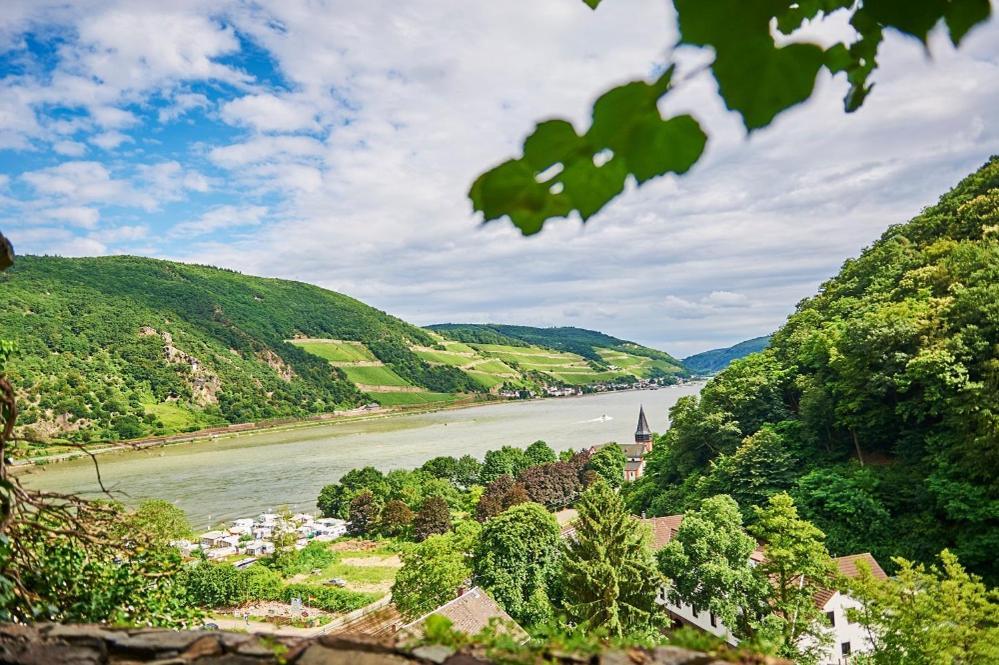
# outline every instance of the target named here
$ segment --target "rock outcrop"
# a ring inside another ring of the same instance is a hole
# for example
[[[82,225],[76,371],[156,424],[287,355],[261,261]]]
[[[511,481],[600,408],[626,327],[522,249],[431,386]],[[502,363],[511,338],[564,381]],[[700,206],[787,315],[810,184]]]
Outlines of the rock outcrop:
[[[313,638],[297,638],[214,631],[174,631],[154,629],[111,629],[104,626],[48,624],[30,625],[0,625],[0,663],[14,665],[137,665],[146,663],[160,665],[431,665],[485,665],[497,662],[511,663],[511,658],[491,659],[483,649],[465,648],[458,650],[438,645],[407,647],[358,635],[325,635]],[[727,663],[705,654],[674,647],[660,647],[653,649],[610,650],[596,655],[550,652],[543,656],[525,655],[524,662],[560,663],[570,665],[720,665]],[[750,659],[735,662],[763,664],[777,662],[767,659]]]

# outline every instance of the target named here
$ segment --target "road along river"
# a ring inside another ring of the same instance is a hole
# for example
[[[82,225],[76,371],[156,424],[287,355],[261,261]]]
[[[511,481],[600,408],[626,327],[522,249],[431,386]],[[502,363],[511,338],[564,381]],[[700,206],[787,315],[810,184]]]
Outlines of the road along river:
[[[470,454],[480,459],[487,450],[506,445],[525,446],[538,439],[546,440],[556,450],[583,448],[596,443],[632,440],[640,404],[644,406],[651,428],[660,433],[667,427],[668,410],[681,396],[697,394],[702,383],[648,390],[596,394],[582,397],[496,403],[469,408],[320,425],[278,432],[264,432],[162,448],[105,455],[98,458],[104,484],[127,504],[153,497],[167,499],[185,510],[197,529],[222,520],[254,515],[282,504],[298,510],[313,510],[319,490],[351,469],[369,465],[384,471],[416,467],[433,456]],[[28,487],[93,495],[99,490],[92,460],[82,459],[34,468],[20,477]]]

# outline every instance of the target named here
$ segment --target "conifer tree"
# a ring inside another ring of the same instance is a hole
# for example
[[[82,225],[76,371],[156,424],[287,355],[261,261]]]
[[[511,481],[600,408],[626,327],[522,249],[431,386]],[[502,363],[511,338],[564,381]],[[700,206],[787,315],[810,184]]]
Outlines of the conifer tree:
[[[579,515],[575,525],[575,536],[568,544],[563,566],[563,580],[565,596],[565,608],[570,618],[586,631],[601,631],[612,637],[618,637],[641,634],[655,627],[662,615],[655,600],[662,581],[649,547],[647,530],[626,510],[619,496],[603,480],[597,480],[582,496],[577,506]]]

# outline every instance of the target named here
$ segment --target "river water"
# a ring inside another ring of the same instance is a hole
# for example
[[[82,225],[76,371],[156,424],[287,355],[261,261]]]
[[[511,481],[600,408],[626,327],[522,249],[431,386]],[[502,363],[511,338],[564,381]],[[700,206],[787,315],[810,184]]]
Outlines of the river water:
[[[319,490],[351,469],[369,465],[384,471],[416,467],[433,456],[470,454],[480,459],[487,450],[506,445],[526,446],[537,439],[546,440],[555,450],[578,449],[609,441],[632,441],[640,405],[644,405],[650,427],[660,433],[667,427],[669,409],[681,396],[697,394],[702,384],[690,384],[650,390],[596,394],[582,397],[498,403],[461,409],[328,424],[280,432],[264,432],[162,448],[98,456],[104,485],[118,494],[119,499],[131,505],[145,498],[164,498],[184,509],[196,528],[220,521],[255,515],[283,504],[298,510],[314,510]],[[87,458],[35,468],[21,479],[28,487],[93,495],[99,490],[92,461]]]

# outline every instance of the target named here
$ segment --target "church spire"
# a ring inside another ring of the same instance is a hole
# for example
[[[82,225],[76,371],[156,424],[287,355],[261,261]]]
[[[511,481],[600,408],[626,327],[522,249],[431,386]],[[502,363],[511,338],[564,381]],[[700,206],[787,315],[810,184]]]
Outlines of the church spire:
[[[640,410],[638,422],[635,434],[635,443],[651,443],[652,437],[652,433],[647,422],[643,406],[640,406]]]

